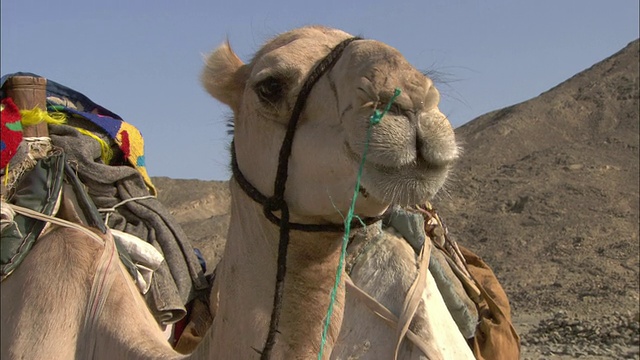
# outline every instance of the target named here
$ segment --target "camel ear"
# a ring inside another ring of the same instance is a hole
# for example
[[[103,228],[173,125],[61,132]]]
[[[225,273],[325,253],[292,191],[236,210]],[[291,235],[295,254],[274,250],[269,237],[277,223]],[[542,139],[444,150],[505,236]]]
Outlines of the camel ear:
[[[223,103],[228,105],[235,113],[238,110],[242,93],[244,89],[247,78],[248,72],[242,61],[233,51],[228,41],[227,41],[205,58],[205,66],[201,75],[201,81],[205,89],[215,98]]]

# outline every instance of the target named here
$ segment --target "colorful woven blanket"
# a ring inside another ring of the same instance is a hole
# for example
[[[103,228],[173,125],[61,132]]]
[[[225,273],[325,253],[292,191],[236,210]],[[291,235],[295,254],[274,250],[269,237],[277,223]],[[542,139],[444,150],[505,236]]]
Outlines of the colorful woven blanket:
[[[103,130],[119,147],[128,163],[139,171],[152,194],[156,195],[156,190],[147,172],[144,153],[144,141],[141,133],[136,127],[124,121],[120,116],[97,104],[84,95],[74,90],[48,79],[46,88],[48,106],[53,110],[63,112],[71,116],[83,118],[93,123]],[[16,109],[12,102],[5,104],[5,94],[1,93],[3,99],[2,123],[2,156],[1,167],[4,168],[15,152],[15,149],[22,139],[19,112],[16,119]],[[12,76],[39,76],[34,74],[21,72],[2,76],[0,86],[4,86],[5,80]]]

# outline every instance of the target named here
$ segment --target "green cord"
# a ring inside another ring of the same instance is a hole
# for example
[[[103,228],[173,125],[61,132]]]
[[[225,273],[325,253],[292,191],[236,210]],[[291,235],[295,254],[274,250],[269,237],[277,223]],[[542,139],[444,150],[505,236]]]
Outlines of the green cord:
[[[376,109],[370,119],[367,131],[365,145],[357,176],[354,192],[349,210],[345,222],[345,230],[343,238],[341,252],[335,280],[331,294],[331,297],[322,333],[320,349],[318,355],[318,360],[321,360],[326,342],[326,339],[336,297],[338,288],[340,283],[346,255],[346,251],[351,227],[351,222],[354,217],[355,206],[360,187],[361,180],[365,161],[369,145],[373,125],[377,125],[388,111],[395,100],[400,95],[401,90],[396,88],[393,95],[383,111]]]

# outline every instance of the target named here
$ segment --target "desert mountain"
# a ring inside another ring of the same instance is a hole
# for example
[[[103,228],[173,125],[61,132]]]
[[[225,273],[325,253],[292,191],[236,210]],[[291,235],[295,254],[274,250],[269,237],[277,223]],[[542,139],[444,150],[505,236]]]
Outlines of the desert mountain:
[[[579,357],[594,359],[617,358],[638,358],[639,262],[639,123],[639,41],[636,40],[617,53],[533,99],[486,114],[457,129],[456,133],[464,151],[447,187],[434,201],[454,237],[484,258],[494,269],[511,299],[516,325],[522,335],[525,356],[532,358],[551,355],[559,359]],[[221,253],[228,221],[229,195],[226,182],[211,182],[154,178],[161,200],[171,211],[213,267]]]
[[[638,40],[616,54],[533,99],[480,117],[455,131],[465,150],[448,190],[450,198],[443,195],[437,203],[459,241],[478,251],[495,268],[513,299],[515,311],[549,311],[556,308],[574,308],[586,314],[607,312],[606,308],[620,307],[638,310],[638,258],[639,250],[638,227],[639,115]]]

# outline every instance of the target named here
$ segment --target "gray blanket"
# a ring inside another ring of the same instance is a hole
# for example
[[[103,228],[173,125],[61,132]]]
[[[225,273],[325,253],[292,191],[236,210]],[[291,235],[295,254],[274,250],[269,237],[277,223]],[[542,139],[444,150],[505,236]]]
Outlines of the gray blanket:
[[[150,193],[139,172],[131,166],[124,165],[120,166],[105,165],[100,161],[101,151],[99,143],[90,137],[81,134],[71,126],[63,125],[49,125],[49,132],[54,145],[63,148],[72,167],[76,168],[80,179],[86,186],[88,192],[98,209],[110,209],[115,208],[113,212],[102,212],[108,220],[107,226],[129,233],[147,241],[162,253],[165,259],[153,278],[150,291],[146,295],[147,302],[159,323],[164,325],[174,323],[186,315],[185,305],[196,296],[197,292],[208,288],[201,267],[187,236],[168,211],[155,197],[148,197]]]

